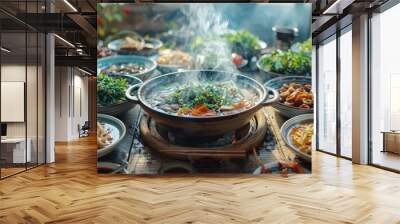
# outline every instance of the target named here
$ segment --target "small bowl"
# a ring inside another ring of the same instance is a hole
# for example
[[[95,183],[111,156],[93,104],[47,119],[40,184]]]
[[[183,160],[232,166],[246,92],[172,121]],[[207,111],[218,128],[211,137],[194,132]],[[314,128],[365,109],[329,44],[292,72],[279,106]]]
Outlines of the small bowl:
[[[119,55],[117,56],[106,57],[104,58],[98,59],[97,63],[97,67],[98,73],[110,66],[115,64],[134,63],[138,63],[147,68],[147,70],[142,72],[132,74],[126,73],[126,75],[139,78],[143,81],[150,77],[154,72],[156,70],[157,66],[156,62],[152,60],[142,56],[128,55]]]
[[[286,121],[282,126],[280,130],[281,134],[282,137],[285,143],[288,147],[290,149],[299,157],[309,162],[311,162],[311,155],[302,152],[295,146],[293,144],[290,137],[290,133],[292,129],[302,123],[314,122],[313,121],[313,114],[304,114],[292,118]]]
[[[97,112],[102,114],[113,115],[113,116],[118,115],[128,110],[134,106],[137,105],[131,101],[126,99],[122,102],[117,104],[107,106],[103,106],[97,105]],[[110,77],[117,78],[123,78],[127,80],[129,84],[128,88],[131,86],[137,85],[141,85],[143,82],[138,78],[127,75],[109,75]]]
[[[285,77],[278,77],[270,80],[264,84],[264,86],[278,90],[285,84],[293,83],[306,84],[311,84],[312,82],[311,77],[299,76],[287,76]],[[297,116],[303,114],[309,114],[313,113],[313,108],[309,109],[305,109],[286,105],[278,101],[277,103],[272,106],[279,112],[279,113],[285,117],[289,118]]]
[[[161,40],[153,38],[147,38],[149,39],[144,39],[145,43],[147,44],[151,44],[155,47],[151,49],[143,49],[139,51],[137,50],[129,50],[121,49],[121,45],[124,43],[124,39],[117,39],[113,40],[108,43],[107,47],[113,51],[116,52],[121,55],[132,55],[147,56],[151,56],[157,54],[158,50],[162,47],[163,43]]]
[[[126,128],[122,121],[112,116],[103,114],[97,114],[97,122],[101,123],[102,125],[106,125],[105,129],[111,129],[111,134],[113,138],[112,143],[104,147],[97,150],[97,154],[98,158],[108,154],[113,151],[116,147],[126,135]]]

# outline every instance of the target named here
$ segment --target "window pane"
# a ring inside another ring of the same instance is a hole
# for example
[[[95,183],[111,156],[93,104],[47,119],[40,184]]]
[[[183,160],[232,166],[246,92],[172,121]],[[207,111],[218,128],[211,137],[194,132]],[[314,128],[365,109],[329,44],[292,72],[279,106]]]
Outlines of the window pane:
[[[340,149],[343,156],[351,158],[352,156],[352,34],[351,30],[341,35],[340,40],[340,63],[341,67],[340,80],[340,109],[341,131],[341,145]]]
[[[318,66],[318,113],[319,117],[318,128],[318,145],[319,149],[327,152],[336,153],[336,42],[334,37],[333,40],[325,44],[320,45],[319,49]]]
[[[400,131],[400,107],[399,103],[400,87],[400,69],[398,57],[400,50],[400,45],[397,43],[400,38],[400,33],[392,27],[398,27],[398,21],[400,21],[400,5],[397,5],[392,8],[380,14],[375,15],[372,19],[371,23],[372,27],[372,74],[371,81],[372,91],[371,108],[372,124],[371,128],[372,138],[372,163],[393,169],[400,170],[400,140],[400,134],[388,134],[386,140],[381,132],[389,132],[392,130]]]
[[[25,99],[27,66],[26,68],[26,32],[9,32],[1,34],[1,46],[9,51],[2,50],[1,65],[1,122],[6,130],[2,133],[1,148],[1,154],[2,178],[25,170],[25,163],[31,161],[30,141],[26,141]]]

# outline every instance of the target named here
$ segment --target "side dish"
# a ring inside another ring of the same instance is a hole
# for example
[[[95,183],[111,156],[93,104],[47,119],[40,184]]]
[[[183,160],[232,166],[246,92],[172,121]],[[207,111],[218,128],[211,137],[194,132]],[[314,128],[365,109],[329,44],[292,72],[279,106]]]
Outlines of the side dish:
[[[283,86],[279,89],[280,99],[280,103],[284,104],[288,106],[296,107],[298,108],[309,109],[313,108],[313,95],[311,91],[311,84],[305,84],[292,83],[288,84],[283,84]]]
[[[111,77],[105,74],[101,73],[100,73],[97,78],[97,105],[105,107],[106,106],[112,105],[120,103],[126,99],[125,96],[125,91],[127,90],[128,86],[128,82],[126,79],[122,78]]]
[[[104,148],[104,147],[109,145],[112,143],[113,139],[112,134],[111,136],[111,131],[106,129],[101,123],[97,122],[97,141],[98,149]]]
[[[256,54],[258,50],[261,50],[260,40],[255,36],[253,34],[246,30],[241,30],[243,31],[240,31],[229,33],[223,35],[226,41],[227,41],[231,48],[233,53],[237,53],[244,56],[246,58],[252,57]]]
[[[265,55],[260,58],[259,65],[262,70],[288,75],[309,75],[311,70],[311,55],[300,52],[297,52],[289,50],[289,51],[274,50],[271,54]]]
[[[147,71],[147,69],[144,65],[137,63],[121,63],[119,64],[114,64],[104,69],[103,70],[104,73],[108,74],[123,75],[127,74],[127,75],[131,74],[135,74]]]
[[[156,47],[154,45],[145,41],[145,39],[134,39],[134,38],[127,36],[129,37],[125,37],[124,42],[120,45],[120,49],[122,50],[133,51],[137,51],[153,49]]]
[[[186,68],[192,67],[191,66],[193,62],[192,56],[184,52],[177,50],[165,50],[160,52],[160,57],[157,59],[157,63],[161,65],[171,65],[178,66]]]
[[[301,152],[311,155],[311,149],[313,130],[313,123],[304,123],[302,124],[301,124],[296,127],[292,128],[289,134],[292,142],[294,146],[298,148]]]
[[[111,56],[115,54],[110,50],[111,49],[106,48],[98,48],[97,51],[97,58],[101,58]]]

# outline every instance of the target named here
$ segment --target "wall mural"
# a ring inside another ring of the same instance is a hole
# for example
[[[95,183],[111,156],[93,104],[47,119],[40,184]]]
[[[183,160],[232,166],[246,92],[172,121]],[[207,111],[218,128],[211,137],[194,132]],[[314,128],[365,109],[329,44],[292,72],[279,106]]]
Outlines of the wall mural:
[[[229,4],[136,4],[104,3],[98,5],[97,117],[98,173],[118,173],[140,175],[248,173],[255,175],[269,173],[310,173],[313,130],[313,112],[314,102],[311,77],[311,4],[267,4],[261,3]]]

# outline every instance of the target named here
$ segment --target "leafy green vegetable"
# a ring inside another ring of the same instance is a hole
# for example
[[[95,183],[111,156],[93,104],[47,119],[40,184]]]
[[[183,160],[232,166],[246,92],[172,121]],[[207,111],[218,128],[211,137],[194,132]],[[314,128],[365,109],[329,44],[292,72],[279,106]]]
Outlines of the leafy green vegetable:
[[[178,104],[182,108],[192,108],[198,105],[206,105],[209,109],[217,111],[221,106],[226,105],[231,105],[236,100],[238,100],[239,91],[230,84],[226,84],[214,85],[208,84],[206,85],[197,85],[195,86],[191,85],[185,86],[177,90],[171,94],[167,100],[167,104]]]
[[[261,49],[260,43],[260,40],[255,36],[248,31],[247,30],[244,30],[233,33],[224,34],[224,36],[227,41],[230,45],[233,52],[240,54],[246,58],[248,58],[255,55],[257,51]]]
[[[299,52],[289,51],[274,50],[270,55],[266,55],[261,58],[260,63],[261,68],[265,70],[282,74],[299,75],[309,75],[311,71],[311,55]]]
[[[125,92],[128,87],[128,83],[126,79],[122,78],[119,78],[111,77],[103,73],[100,73],[97,78],[97,105],[102,106],[107,106],[114,105],[120,103],[126,99],[125,96]]]
[[[296,43],[293,47],[295,50],[293,51],[298,51],[298,52],[307,54],[311,54],[312,48],[312,43],[311,39],[309,39],[303,42]]]
[[[307,39],[309,40],[305,41],[299,45],[299,48],[300,52],[307,53],[311,53],[312,49],[312,43],[311,39]]]

